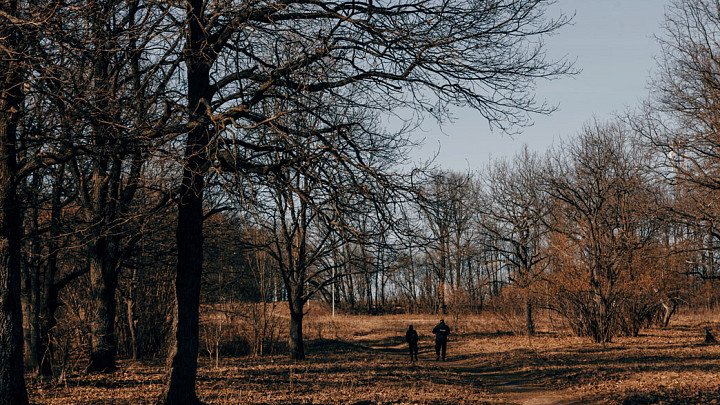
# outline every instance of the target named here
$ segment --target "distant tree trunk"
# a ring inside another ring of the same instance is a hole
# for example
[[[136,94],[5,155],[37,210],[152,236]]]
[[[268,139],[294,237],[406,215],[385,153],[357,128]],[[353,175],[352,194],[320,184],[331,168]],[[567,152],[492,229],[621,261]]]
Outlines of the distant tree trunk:
[[[661,320],[663,328],[667,328],[671,319],[672,315],[674,314],[676,310],[678,305],[677,300],[673,299],[669,299],[668,302],[661,302],[662,310],[662,320]]]
[[[409,259],[410,281],[410,306],[409,310],[412,314],[417,313],[418,308],[417,295],[417,288],[416,286],[417,282],[416,277],[415,262],[412,250],[412,247],[409,247]]]
[[[439,280],[438,293],[439,297],[440,313],[444,315],[447,314],[446,292],[448,259],[447,254],[448,250],[447,243],[447,238],[445,232],[441,230],[440,251],[440,259]]]
[[[440,313],[444,315],[447,314],[447,308],[445,294],[446,286],[446,282],[445,278],[442,274],[439,281],[438,289],[439,303],[440,308]]]
[[[38,373],[42,376],[53,376],[53,350],[51,342],[51,333],[56,323],[55,313],[59,305],[58,295],[61,288],[74,277],[69,277],[57,284],[55,282],[55,278],[58,271],[58,258],[59,250],[57,240],[60,234],[61,208],[61,197],[62,179],[65,167],[61,165],[56,175],[52,198],[49,237],[46,242],[48,253],[48,257],[45,269],[44,280],[42,287],[42,303],[39,305],[40,309],[37,345],[34,349],[39,362],[38,367]]]
[[[535,328],[533,312],[533,305],[531,297],[525,297],[525,304],[526,332],[529,337],[535,335]]]
[[[53,376],[53,350],[51,336],[52,330],[57,323],[55,316],[55,312],[59,306],[58,293],[59,295],[59,287],[51,282],[53,280],[48,277],[48,281],[45,288],[46,296],[43,302],[41,312],[41,321],[39,327],[37,345],[35,349],[36,354],[39,360],[38,367],[38,374],[42,376]],[[56,272],[52,270],[52,275]],[[51,271],[46,272],[49,275]]]
[[[37,232],[31,231],[32,235],[29,239],[30,258],[26,260],[23,282],[22,305],[24,320],[24,349],[25,355],[24,359],[25,367],[35,370],[38,366],[39,358],[37,351],[38,335],[40,319],[40,302],[41,298],[40,277],[43,265],[38,258],[42,256],[42,243]],[[26,198],[30,207],[26,220],[33,231],[40,229],[39,220],[39,196],[36,192]],[[32,190],[40,190],[40,176],[34,176],[31,185],[27,186]]]
[[[132,353],[132,359],[135,360],[139,359],[142,355],[140,341],[137,329],[137,319],[135,309],[137,298],[137,270],[135,267],[132,272],[126,305],[127,320],[130,333],[130,342]]]
[[[343,277],[344,283],[342,283],[343,288],[342,290],[344,293],[345,302],[349,310],[353,313],[356,309],[356,303],[355,282],[352,274],[349,270],[344,278]]]

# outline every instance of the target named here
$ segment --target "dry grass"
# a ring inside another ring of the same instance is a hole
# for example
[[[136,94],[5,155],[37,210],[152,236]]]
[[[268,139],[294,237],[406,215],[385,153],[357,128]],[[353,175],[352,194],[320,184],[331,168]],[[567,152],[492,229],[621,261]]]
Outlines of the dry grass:
[[[668,329],[648,329],[638,338],[619,338],[604,347],[556,331],[548,332],[550,323],[541,324],[542,334],[531,338],[504,333],[503,322],[491,316],[445,317],[453,330],[448,362],[435,362],[430,333],[437,316],[400,315],[384,316],[341,316],[333,318],[318,310],[307,318],[308,361],[292,363],[283,356],[226,358],[217,369],[206,358],[202,358],[198,378],[198,393],[203,400],[212,404],[510,404],[536,403],[579,404],[720,404],[720,345],[702,345],[704,325],[720,330],[720,319],[715,315],[699,317],[682,316]],[[152,404],[162,387],[163,363],[125,363],[117,373],[102,376],[72,375],[63,383],[29,381],[31,400],[37,404]],[[420,360],[415,366],[409,363],[402,335],[411,322],[420,333]]]

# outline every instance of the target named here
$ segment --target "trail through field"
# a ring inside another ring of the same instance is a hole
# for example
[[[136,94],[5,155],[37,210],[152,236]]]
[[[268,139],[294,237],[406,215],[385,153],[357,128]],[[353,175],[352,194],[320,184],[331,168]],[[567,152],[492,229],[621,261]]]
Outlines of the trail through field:
[[[552,386],[552,382],[539,373],[531,371],[526,371],[522,365],[511,362],[499,367],[493,366],[486,361],[481,360],[472,354],[454,359],[450,356],[446,362],[431,362],[439,367],[446,369],[474,386],[481,387],[494,397],[494,402],[499,404],[518,405],[566,405],[583,404],[587,400],[577,396],[577,394]],[[432,356],[432,349],[426,355]]]
[[[550,390],[534,381],[535,376],[530,373],[518,373],[498,369],[477,373],[474,377],[478,380],[477,384],[484,386],[487,390],[496,394],[500,397],[506,399],[508,404],[537,405],[568,405],[582,403],[579,398],[574,398],[571,394],[558,390]]]
[[[477,353],[468,353],[454,357],[450,355],[446,361],[435,361],[433,348],[427,348],[420,353],[421,361],[416,365],[427,370],[441,370],[448,372],[469,385],[484,389],[493,399],[492,403],[511,405],[564,405],[585,404],[587,399],[578,397],[576,393],[571,392],[552,386],[552,382],[538,372],[526,371],[522,365],[511,361],[499,367],[493,366],[486,360],[480,358]],[[405,345],[400,345],[387,343],[364,346],[364,349],[378,352],[391,353],[403,359],[406,355],[407,349]]]

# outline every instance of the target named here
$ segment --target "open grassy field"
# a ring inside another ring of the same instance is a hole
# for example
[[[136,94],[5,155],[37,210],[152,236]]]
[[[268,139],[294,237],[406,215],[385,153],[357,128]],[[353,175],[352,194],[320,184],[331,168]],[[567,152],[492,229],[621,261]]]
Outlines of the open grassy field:
[[[620,337],[606,346],[594,344],[542,323],[539,336],[530,338],[509,333],[506,325],[491,315],[471,316],[446,316],[446,321],[453,329],[446,362],[436,362],[430,330],[439,318],[427,315],[341,316],[313,315],[311,311],[306,326],[308,360],[294,363],[283,356],[223,358],[219,367],[205,357],[201,359],[198,381],[198,392],[203,401],[213,404],[581,404],[720,404],[720,345],[705,345],[703,327],[709,326],[720,332],[720,319],[717,315],[697,316],[681,315],[666,329],[652,328],[644,331],[636,338]],[[162,386],[163,360],[152,362],[122,362],[119,372],[107,375],[72,375],[61,382],[27,380],[31,401],[36,404],[150,404],[155,400]],[[413,324],[421,336],[419,362],[411,365],[403,339],[407,324]]]

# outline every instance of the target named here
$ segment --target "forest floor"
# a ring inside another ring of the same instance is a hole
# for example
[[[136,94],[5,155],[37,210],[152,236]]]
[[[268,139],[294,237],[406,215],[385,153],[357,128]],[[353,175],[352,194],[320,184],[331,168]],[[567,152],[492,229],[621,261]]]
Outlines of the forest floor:
[[[435,316],[388,315],[377,317],[341,317],[337,319],[308,322],[307,361],[294,362],[281,355],[258,357],[231,357],[222,359],[218,368],[206,357],[201,358],[197,385],[198,395],[205,403],[214,404],[541,404],[720,404],[720,345],[704,345],[704,326],[720,332],[720,319],[677,318],[668,329],[652,328],[645,330],[637,337],[617,337],[611,344],[599,345],[564,333],[547,331],[530,338],[505,332],[480,318],[445,318],[454,331],[449,342],[447,361],[436,361],[430,331],[436,320]],[[164,360],[135,362],[122,361],[118,372],[104,375],[72,374],[60,381],[41,381],[28,377],[28,390],[33,404],[152,404],[161,391],[164,375]],[[413,323],[421,336],[419,361],[411,364],[403,338],[408,323]]]

